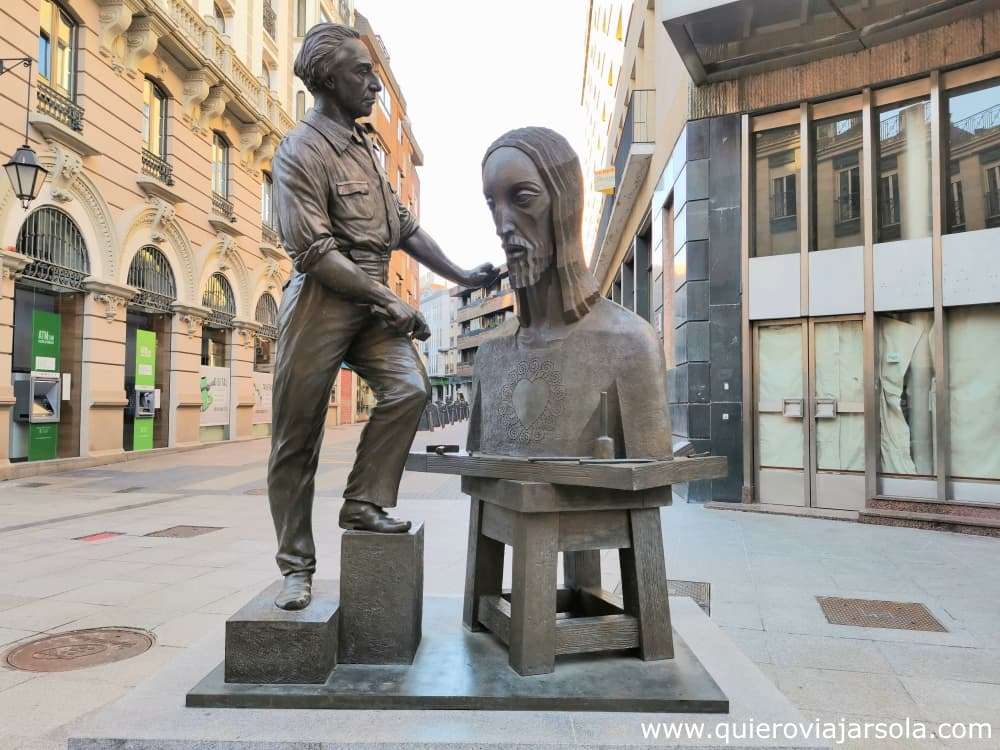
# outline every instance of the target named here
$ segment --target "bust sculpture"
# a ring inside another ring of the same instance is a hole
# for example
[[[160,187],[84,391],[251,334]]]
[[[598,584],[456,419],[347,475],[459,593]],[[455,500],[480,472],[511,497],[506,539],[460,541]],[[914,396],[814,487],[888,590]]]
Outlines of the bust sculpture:
[[[506,256],[510,283],[515,292],[517,318],[480,346],[476,357],[468,449],[489,455],[594,457],[601,440],[614,447],[602,458],[668,458],[672,456],[662,343],[653,327],[638,315],[601,296],[596,280],[585,264],[581,240],[583,183],[579,159],[564,137],[546,128],[532,127],[506,132],[487,149],[482,168],[484,193]]]

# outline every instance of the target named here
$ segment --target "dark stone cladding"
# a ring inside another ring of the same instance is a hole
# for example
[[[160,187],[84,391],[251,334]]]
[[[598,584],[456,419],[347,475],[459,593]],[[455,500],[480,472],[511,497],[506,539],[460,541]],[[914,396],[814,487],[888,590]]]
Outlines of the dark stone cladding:
[[[686,164],[681,168],[674,189],[674,259],[664,259],[674,266],[673,313],[674,368],[669,375],[672,427],[675,437],[690,440],[695,450],[728,457],[729,472],[726,478],[694,482],[676,489],[690,501],[740,501],[742,493],[742,409],[740,247],[740,166],[741,162],[740,121],[738,115],[689,121],[685,128]]]

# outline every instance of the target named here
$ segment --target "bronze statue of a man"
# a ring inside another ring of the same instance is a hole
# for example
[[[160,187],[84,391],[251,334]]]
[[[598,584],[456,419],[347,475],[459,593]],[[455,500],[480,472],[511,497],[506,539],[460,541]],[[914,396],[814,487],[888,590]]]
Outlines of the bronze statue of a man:
[[[285,579],[275,605],[287,610],[308,607],[316,563],[312,524],[314,486],[330,391],[343,361],[371,385],[378,402],[363,430],[339,518],[341,528],[387,533],[406,532],[411,524],[391,518],[384,509],[395,506],[404,462],[430,391],[427,376],[410,337],[426,338],[430,331],[419,312],[395,296],[386,285],[389,257],[394,248],[402,249],[432,271],[462,286],[477,287],[492,284],[498,272],[488,263],[468,272],[453,264],[401,203],[357,120],[370,114],[381,86],[367,48],[353,28],[327,23],[313,26],[305,36],[293,70],[314,96],[314,106],[280,144],[271,164],[278,231],[295,267],[281,303],[273,392],[273,434],[268,476],[269,501],[278,539],[277,563]]]
[[[581,242],[583,183],[579,160],[566,140],[551,130],[533,127],[511,131],[490,145],[483,162],[483,190],[507,259],[510,283],[516,294],[518,319],[480,347],[476,356],[468,448],[487,454],[519,456],[596,456],[595,445],[614,442],[613,457],[668,459],[672,454],[662,343],[652,326],[634,313],[600,296],[595,278],[585,264]]]

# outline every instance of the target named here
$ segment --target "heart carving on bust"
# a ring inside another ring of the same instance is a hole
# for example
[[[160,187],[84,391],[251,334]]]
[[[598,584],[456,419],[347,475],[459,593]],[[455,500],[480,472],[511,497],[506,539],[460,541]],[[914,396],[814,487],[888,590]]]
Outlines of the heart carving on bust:
[[[536,380],[523,379],[518,382],[513,391],[513,407],[516,415],[523,425],[529,426],[539,419],[545,411],[549,398],[550,385],[546,380],[541,378]]]

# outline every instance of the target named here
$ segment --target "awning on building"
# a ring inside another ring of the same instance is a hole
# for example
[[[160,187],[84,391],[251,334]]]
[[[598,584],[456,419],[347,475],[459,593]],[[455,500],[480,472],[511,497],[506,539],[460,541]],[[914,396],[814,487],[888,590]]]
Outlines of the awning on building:
[[[661,4],[660,19],[696,84],[737,78],[748,73],[783,67],[864,49],[998,7],[1000,0],[735,0],[673,0]]]

